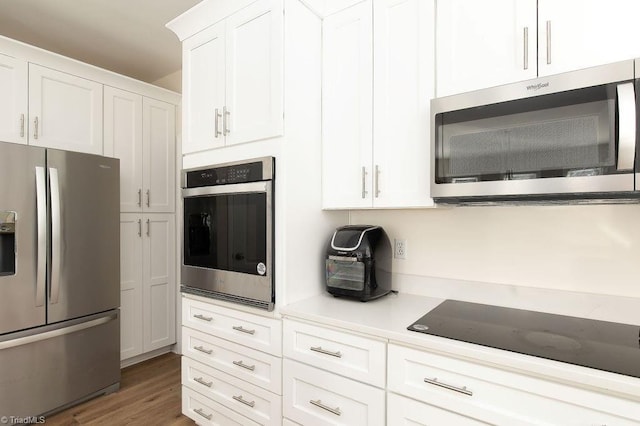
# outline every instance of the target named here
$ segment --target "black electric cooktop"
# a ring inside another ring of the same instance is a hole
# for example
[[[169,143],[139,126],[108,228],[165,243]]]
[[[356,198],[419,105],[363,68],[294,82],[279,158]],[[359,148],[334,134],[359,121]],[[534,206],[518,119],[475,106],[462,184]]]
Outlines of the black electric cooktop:
[[[515,352],[593,368],[640,378],[640,326],[595,320],[452,300],[446,300],[407,328],[409,330]]]

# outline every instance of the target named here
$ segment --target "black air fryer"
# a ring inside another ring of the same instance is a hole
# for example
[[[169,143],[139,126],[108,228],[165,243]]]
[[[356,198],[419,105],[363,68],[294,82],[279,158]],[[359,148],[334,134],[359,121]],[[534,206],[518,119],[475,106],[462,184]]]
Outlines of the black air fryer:
[[[389,238],[381,227],[368,225],[351,225],[337,228],[331,238],[326,251],[326,287],[328,292],[335,296],[343,296],[355,298],[364,302],[383,296],[391,291],[391,272],[392,252]]]

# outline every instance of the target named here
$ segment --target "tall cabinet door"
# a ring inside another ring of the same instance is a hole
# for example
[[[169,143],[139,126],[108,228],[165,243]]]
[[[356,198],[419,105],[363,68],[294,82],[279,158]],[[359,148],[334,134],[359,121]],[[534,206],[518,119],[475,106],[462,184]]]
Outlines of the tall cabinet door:
[[[161,212],[173,212],[175,208],[175,181],[176,177],[175,164],[175,109],[174,105],[148,98],[143,98],[143,150],[145,154],[143,168],[143,207],[144,211]]]
[[[143,248],[142,219],[139,214],[121,214],[120,225],[121,245],[120,249],[121,277],[120,285],[121,295],[121,359],[126,359],[141,354],[143,350],[143,313],[142,309],[143,275]]]
[[[603,0],[538,0],[539,72],[541,76],[594,66],[622,60],[640,57],[640,27],[637,20],[640,15],[640,3],[636,0],[612,0],[604,2]]]
[[[224,121],[227,145],[253,141],[283,135],[283,11],[282,0],[260,0],[226,19],[226,107]]]
[[[124,212],[140,212],[142,208],[142,196],[143,178],[142,168],[143,160],[142,137],[142,96],[137,94],[106,86],[104,90],[104,154],[120,159],[120,210]]]
[[[323,133],[323,189],[323,208],[349,208],[370,207],[372,203],[371,195],[372,187],[372,115],[373,103],[372,84],[373,80],[372,23],[372,0],[367,0],[325,18],[323,22],[323,91],[322,95]]]
[[[438,97],[489,87],[537,77],[536,56],[536,15],[536,0],[449,0],[437,2],[437,33],[436,37],[437,93]]]
[[[103,118],[103,85],[96,82],[33,64],[29,64],[29,113],[30,127],[29,144],[44,147],[96,154],[103,154],[103,132],[102,128]]]
[[[0,141],[19,143],[26,143],[27,141],[27,71],[27,62],[0,54],[0,92],[3,96],[0,96]]]
[[[374,21],[374,120],[373,203],[374,207],[410,206],[415,207],[433,205],[429,194],[429,125],[429,111],[430,99],[434,97],[434,65],[432,53],[434,49],[435,2],[431,0],[374,0]]]
[[[176,340],[175,303],[176,288],[175,267],[176,262],[175,241],[175,219],[173,215],[167,214],[152,214],[144,216],[143,231],[145,235],[144,241],[143,302],[142,310],[144,315],[144,330],[143,347],[146,352],[173,344]]]
[[[183,46],[183,94],[184,121],[182,153],[190,153],[224,146],[224,138],[222,126],[222,116],[225,103],[225,22],[220,22],[186,40]]]

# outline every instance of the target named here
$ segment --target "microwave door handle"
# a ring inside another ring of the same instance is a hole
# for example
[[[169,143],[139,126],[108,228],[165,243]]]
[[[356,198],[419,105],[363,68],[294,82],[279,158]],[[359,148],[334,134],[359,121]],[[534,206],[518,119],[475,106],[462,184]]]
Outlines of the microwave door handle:
[[[634,83],[625,83],[617,85],[618,121],[619,125],[617,166],[617,170],[633,170],[636,147],[636,104],[634,87]]]

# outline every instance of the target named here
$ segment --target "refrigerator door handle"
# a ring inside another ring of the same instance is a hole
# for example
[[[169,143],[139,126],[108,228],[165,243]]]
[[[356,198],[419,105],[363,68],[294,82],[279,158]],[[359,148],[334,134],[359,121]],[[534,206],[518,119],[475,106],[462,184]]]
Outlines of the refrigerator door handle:
[[[49,168],[50,195],[51,199],[50,203],[51,207],[51,237],[52,241],[51,250],[51,263],[50,286],[50,304],[58,303],[60,286],[60,271],[62,263],[61,230],[61,206],[60,191],[58,171],[56,168]]]
[[[37,259],[36,282],[36,306],[43,306],[45,302],[46,266],[47,247],[46,243],[47,233],[46,196],[46,172],[44,167],[35,167],[36,175],[36,199],[37,221]]]

